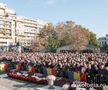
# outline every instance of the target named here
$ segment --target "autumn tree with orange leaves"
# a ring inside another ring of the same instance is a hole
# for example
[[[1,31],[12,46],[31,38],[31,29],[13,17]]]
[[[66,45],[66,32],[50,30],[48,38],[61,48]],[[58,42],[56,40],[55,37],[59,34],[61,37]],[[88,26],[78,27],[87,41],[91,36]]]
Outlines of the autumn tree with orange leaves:
[[[80,25],[78,25],[71,21],[68,21],[59,23],[54,27],[53,24],[49,23],[46,25],[44,27],[40,32],[36,38],[34,39],[33,46],[33,50],[35,50],[35,47],[38,52],[41,48],[52,49],[58,49],[56,48],[60,47],[68,45],[72,47],[72,49],[76,50],[80,50],[85,49],[88,44],[93,45],[98,45],[98,41],[95,34],[94,33],[89,31],[89,30],[85,28]]]

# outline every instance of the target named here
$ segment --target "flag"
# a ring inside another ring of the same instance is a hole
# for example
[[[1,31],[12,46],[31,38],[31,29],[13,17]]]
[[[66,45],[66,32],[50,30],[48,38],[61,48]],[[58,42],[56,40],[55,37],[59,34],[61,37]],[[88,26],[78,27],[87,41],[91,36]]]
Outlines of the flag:
[[[84,73],[80,73],[80,81],[82,81],[86,82],[86,74]]]
[[[43,73],[46,77],[48,75],[47,72],[47,68],[43,67]]]
[[[55,76],[57,75],[57,70],[54,68],[51,69],[51,74]]]
[[[31,68],[31,72],[34,73],[35,73],[35,67],[33,65]]]
[[[32,71],[32,67],[30,66],[28,66],[28,72],[31,72]]]
[[[5,71],[5,64],[0,64],[0,71]]]
[[[72,71],[68,71],[68,78],[69,80],[73,80],[73,72]]]
[[[80,73],[78,72],[74,72],[73,76],[74,78],[74,80],[80,80]]]
[[[19,71],[21,66],[18,64],[16,66],[16,70]]]
[[[51,68],[47,68],[47,74],[49,75],[53,74],[51,72]]]

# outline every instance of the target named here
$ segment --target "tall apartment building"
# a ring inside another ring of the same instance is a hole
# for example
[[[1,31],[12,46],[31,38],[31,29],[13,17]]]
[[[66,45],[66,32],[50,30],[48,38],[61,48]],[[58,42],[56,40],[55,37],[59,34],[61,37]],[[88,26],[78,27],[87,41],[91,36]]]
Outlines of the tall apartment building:
[[[22,47],[23,46],[30,46],[32,42],[32,41],[37,34],[38,32],[39,34],[39,30],[41,30],[44,26],[45,25],[48,23],[41,20],[36,20],[30,19],[25,17],[17,16],[15,10],[8,8],[6,4],[4,4],[0,3],[0,52],[1,50],[5,51],[9,48],[6,48],[10,45],[16,45],[14,44],[20,43]]]
[[[100,37],[99,39],[100,47],[102,47],[106,45],[108,45],[108,35],[104,36],[106,37]]]

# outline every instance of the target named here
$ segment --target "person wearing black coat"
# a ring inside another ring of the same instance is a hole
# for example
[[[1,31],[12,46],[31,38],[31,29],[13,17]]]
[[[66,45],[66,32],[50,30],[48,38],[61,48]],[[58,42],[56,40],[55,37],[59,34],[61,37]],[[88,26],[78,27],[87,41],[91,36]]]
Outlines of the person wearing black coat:
[[[104,75],[106,79],[106,85],[108,85],[108,64],[105,65],[105,70]]]

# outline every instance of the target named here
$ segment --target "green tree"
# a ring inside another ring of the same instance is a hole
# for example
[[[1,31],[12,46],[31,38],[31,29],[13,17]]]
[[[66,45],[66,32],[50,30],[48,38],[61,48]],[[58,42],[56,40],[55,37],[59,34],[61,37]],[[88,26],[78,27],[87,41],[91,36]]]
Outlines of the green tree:
[[[60,41],[59,41],[57,33],[55,31],[51,34],[53,35],[50,35],[47,39],[45,43],[45,48],[46,50],[53,51],[57,49],[60,45]]]
[[[96,37],[96,33],[95,35],[92,31],[91,33],[90,31],[89,42],[90,45],[99,46],[99,43]]]
[[[67,32],[66,31],[63,35],[63,36],[60,41],[60,46],[62,47],[63,46],[70,45],[71,44],[71,40],[69,36],[69,33]]]

